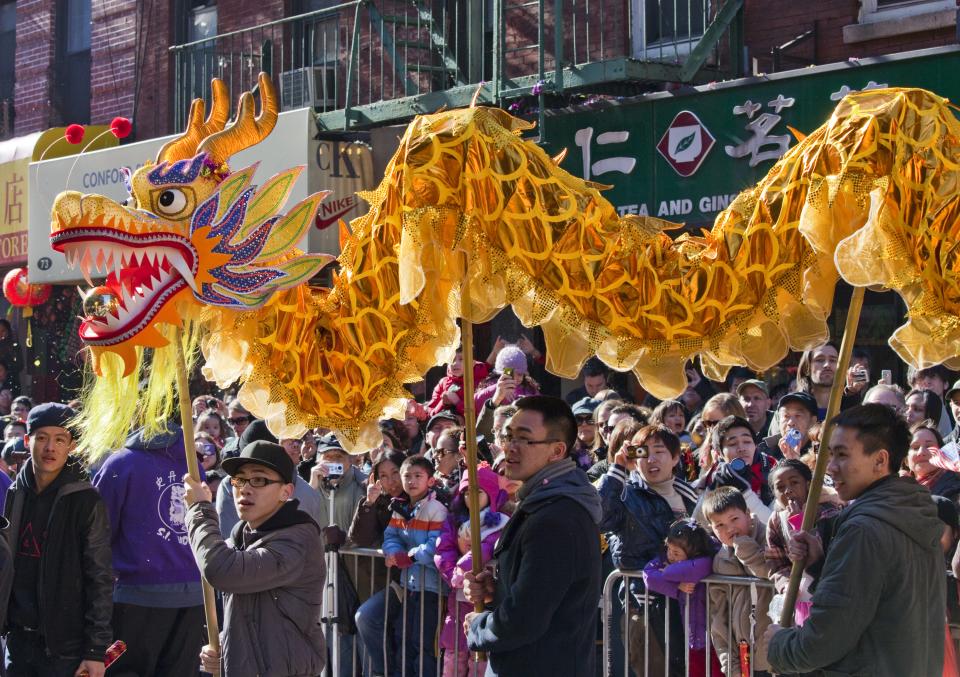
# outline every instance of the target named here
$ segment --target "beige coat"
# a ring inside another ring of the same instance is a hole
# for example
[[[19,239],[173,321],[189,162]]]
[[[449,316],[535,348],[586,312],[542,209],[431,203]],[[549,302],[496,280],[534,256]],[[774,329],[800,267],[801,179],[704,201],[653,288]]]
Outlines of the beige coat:
[[[739,656],[739,640],[751,640],[751,585],[728,586],[721,584],[712,584],[709,588],[709,606],[711,639],[727,676],[740,675]],[[736,538],[732,546],[723,546],[714,558],[713,572],[718,575],[769,578],[771,571],[763,555],[766,547],[765,524],[752,516],[752,535]],[[756,650],[751,657],[754,670],[770,670],[762,640],[764,632],[771,622],[767,613],[772,594],[772,588],[756,586],[757,600],[755,611],[756,622],[753,633]]]

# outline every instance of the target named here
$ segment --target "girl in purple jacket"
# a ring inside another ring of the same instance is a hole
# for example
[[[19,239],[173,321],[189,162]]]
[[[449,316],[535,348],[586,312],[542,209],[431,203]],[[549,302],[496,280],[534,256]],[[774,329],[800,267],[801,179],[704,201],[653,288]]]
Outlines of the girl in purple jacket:
[[[485,674],[485,662],[479,663],[475,673],[470,668],[469,662],[472,658],[466,644],[463,628],[464,616],[474,608],[463,596],[463,574],[471,570],[469,509],[467,503],[466,493],[469,482],[465,471],[439,536],[435,557],[435,563],[442,577],[450,586],[446,615],[439,639],[440,648],[444,649],[443,666],[443,677],[465,677],[470,674]],[[506,493],[500,489],[498,476],[485,462],[480,464],[477,474],[480,493],[481,552],[482,558],[481,566],[491,558],[498,538],[509,517],[499,510],[507,499]]]
[[[719,547],[708,532],[693,519],[683,519],[675,522],[671,525],[665,540],[665,553],[649,562],[644,569],[643,578],[648,590],[678,599],[683,619],[689,618],[687,659],[690,677],[705,677],[706,673],[706,585],[700,581],[712,574],[712,561]],[[722,675],[722,666],[711,646],[711,675]]]

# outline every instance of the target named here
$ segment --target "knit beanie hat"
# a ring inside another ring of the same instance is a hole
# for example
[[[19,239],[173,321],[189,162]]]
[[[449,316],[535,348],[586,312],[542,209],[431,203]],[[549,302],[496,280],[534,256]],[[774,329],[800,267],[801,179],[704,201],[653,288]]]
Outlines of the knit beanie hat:
[[[505,368],[512,368],[515,374],[524,374],[528,373],[528,368],[527,357],[517,346],[511,345],[507,345],[498,353],[495,363],[495,370],[499,373],[503,373]]]

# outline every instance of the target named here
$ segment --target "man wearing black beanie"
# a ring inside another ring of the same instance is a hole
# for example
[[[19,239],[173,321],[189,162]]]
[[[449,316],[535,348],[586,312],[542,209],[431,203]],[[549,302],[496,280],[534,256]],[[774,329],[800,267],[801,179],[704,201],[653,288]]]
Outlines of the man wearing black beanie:
[[[0,590],[0,608],[8,609],[4,631],[7,635],[6,664],[7,675],[73,676],[85,670],[92,677],[104,676],[104,653],[112,639],[111,623],[113,583],[109,522],[105,505],[87,477],[78,460],[70,456],[76,441],[70,424],[75,412],[62,404],[48,403],[36,406],[28,413],[26,442],[31,454],[7,494],[4,515],[10,523],[5,535],[14,554],[14,577],[12,589]]]

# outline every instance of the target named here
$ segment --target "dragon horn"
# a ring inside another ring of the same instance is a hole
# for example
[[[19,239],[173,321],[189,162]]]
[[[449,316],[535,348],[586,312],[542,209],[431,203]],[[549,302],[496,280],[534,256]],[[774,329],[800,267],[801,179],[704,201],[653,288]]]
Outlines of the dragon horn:
[[[275,126],[278,116],[278,100],[275,88],[269,76],[261,72],[259,76],[259,88],[261,99],[261,114],[254,117],[255,104],[252,93],[244,92],[240,98],[237,117],[234,123],[225,129],[206,138],[199,146],[198,152],[208,152],[216,163],[222,163],[235,153],[255,145],[268,136]]]
[[[204,119],[205,109],[205,102],[201,97],[192,101],[186,130],[181,136],[166,143],[159,152],[157,158],[158,162],[173,162],[193,157],[198,147],[203,140],[211,135],[223,130],[229,116],[230,104],[228,91],[225,82],[215,77],[211,82],[212,100],[210,115]]]

